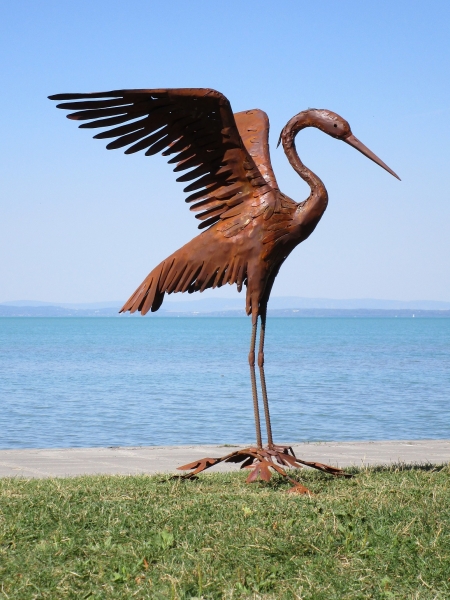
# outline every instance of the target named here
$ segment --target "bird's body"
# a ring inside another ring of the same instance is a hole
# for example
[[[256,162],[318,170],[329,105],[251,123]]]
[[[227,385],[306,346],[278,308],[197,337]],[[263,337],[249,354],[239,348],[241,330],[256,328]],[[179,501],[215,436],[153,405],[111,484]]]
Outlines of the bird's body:
[[[166,293],[202,291],[227,284],[236,284],[239,291],[246,285],[246,312],[252,316],[253,330],[249,357],[258,446],[220,459],[210,459],[186,466],[196,473],[222,459],[257,465],[248,480],[270,477],[268,466],[278,470],[273,458],[283,465],[299,466],[299,461],[286,448],[273,445],[264,372],[264,339],[267,305],[274,281],[283,263],[295,247],[311,235],[327,207],[328,195],[322,181],[302,163],[295,149],[294,137],[303,128],[312,126],[351,145],[397,177],[384,163],[354,137],[347,122],[336,114],[328,110],[309,109],[298,114],[287,123],[280,136],[286,154],[293,168],[310,187],[310,195],[298,204],[280,191],[271,165],[268,145],[269,123],[266,113],[258,109],[233,114],[229,101],[219,92],[209,89],[154,89],[150,90],[125,90],[88,94],[60,94],[49,98],[64,101],[57,107],[76,111],[68,118],[83,121],[82,128],[107,128],[95,138],[105,139],[114,138],[107,149],[127,147],[126,155],[143,150],[147,156],[161,152],[166,156],[176,155],[168,161],[176,164],[175,172],[189,170],[176,180],[190,182],[184,191],[190,194],[186,199],[201,222],[199,228],[205,230],[154,268],[120,310],[145,313],[158,310]],[[255,374],[255,347],[258,316],[262,319],[258,359],[268,439],[267,451],[262,448]],[[302,462],[334,474],[343,474],[338,469]]]
[[[238,204],[234,211],[227,211],[226,218],[218,221],[171,255],[153,270],[125,304],[121,311],[132,311],[139,310],[144,314],[149,310],[155,311],[161,306],[165,293],[193,292],[235,283],[239,292],[246,285],[246,311],[256,320],[261,304],[267,303],[274,280],[283,262],[294,248],[311,234],[319,221],[327,205],[327,193],[322,184],[314,196],[301,203],[297,203],[279,190],[271,165],[268,145],[269,121],[266,113],[258,109],[248,111],[234,114],[236,126],[247,154],[260,160],[257,165],[244,165],[245,176],[254,190],[244,202]]]
[[[304,206],[299,205],[277,190],[270,192],[279,208],[268,218],[264,218],[268,210],[255,215],[244,229],[225,237],[222,222],[215,224],[194,238],[155,267],[123,307],[122,311],[131,311],[140,310],[145,314],[149,309],[155,311],[160,307],[165,293],[194,292],[229,284],[236,284],[239,292],[244,283],[247,289],[246,308],[248,314],[258,315],[260,304],[267,295],[275,277],[285,259],[296,246],[309,236],[318,222],[318,217],[310,221]]]

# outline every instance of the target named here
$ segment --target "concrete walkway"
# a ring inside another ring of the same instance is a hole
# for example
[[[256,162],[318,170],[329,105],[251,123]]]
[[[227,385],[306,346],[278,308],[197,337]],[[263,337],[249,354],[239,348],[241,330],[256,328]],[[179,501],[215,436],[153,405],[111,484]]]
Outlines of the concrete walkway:
[[[203,457],[218,457],[244,446],[191,445],[193,446],[87,448],[53,449],[0,450],[0,477],[20,477],[38,478],[101,474],[113,475],[171,473],[176,472],[177,467]],[[395,463],[422,464],[427,463],[440,464],[450,462],[450,440],[420,440],[416,441],[346,442],[309,443],[292,444],[297,457],[307,460],[321,462],[341,467],[371,465],[383,465]],[[216,471],[236,470],[239,466],[220,464],[212,469]]]

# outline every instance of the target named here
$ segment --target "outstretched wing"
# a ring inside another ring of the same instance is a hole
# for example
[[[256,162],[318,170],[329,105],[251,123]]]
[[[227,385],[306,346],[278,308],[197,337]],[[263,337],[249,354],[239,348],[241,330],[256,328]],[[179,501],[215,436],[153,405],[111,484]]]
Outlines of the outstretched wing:
[[[202,221],[198,228],[205,228],[221,220],[226,221],[219,227],[227,237],[237,232],[250,219],[268,209],[273,212],[271,205],[272,193],[271,178],[263,177],[254,160],[241,139],[229,101],[223,94],[211,89],[154,89],[150,90],[122,90],[85,94],[60,94],[49,97],[53,100],[64,101],[56,107],[76,111],[68,115],[69,120],[84,121],[79,128],[108,128],[93,137],[100,139],[115,138],[107,146],[108,150],[126,147],[125,154],[144,151],[147,156],[162,152],[163,156],[175,155],[168,163],[176,163],[175,172],[191,169],[176,179],[182,182],[192,181],[183,191],[192,193],[186,198],[186,202],[193,203],[190,209],[199,213],[196,217]]]

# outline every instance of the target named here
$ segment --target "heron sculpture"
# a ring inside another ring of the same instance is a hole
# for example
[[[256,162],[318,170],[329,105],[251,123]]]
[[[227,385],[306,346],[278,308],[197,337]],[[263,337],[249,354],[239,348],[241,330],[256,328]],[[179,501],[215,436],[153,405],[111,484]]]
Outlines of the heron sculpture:
[[[181,292],[191,293],[235,283],[239,292],[246,285],[246,312],[253,318],[249,357],[257,445],[218,458],[204,458],[179,468],[188,472],[183,476],[189,478],[220,462],[242,463],[241,468],[251,468],[247,481],[270,480],[272,468],[295,484],[291,491],[309,493],[308,489],[287,475],[285,468],[308,466],[336,476],[347,476],[345,472],[338,468],[297,458],[290,446],[274,445],[264,370],[264,344],[268,300],[279,269],[295,247],[311,235],[327,207],[328,194],[320,178],[301,162],[295,147],[295,134],[307,127],[315,127],[327,134],[352,146],[397,178],[396,174],[352,134],[349,124],[336,113],[321,109],[308,109],[297,114],[284,126],[279,139],[292,167],[309,186],[311,191],[307,199],[298,204],[280,191],[271,165],[268,142],[269,122],[265,112],[255,109],[233,114],[229,100],[220,92],[210,89],[137,89],[80,94],[61,94],[50,96],[50,100],[63,101],[56,107],[73,111],[67,118],[82,122],[79,128],[104,128],[94,138],[110,140],[107,149],[125,148],[125,155],[143,151],[147,157],[160,152],[169,157],[175,172],[187,171],[176,179],[180,182],[189,182],[183,191],[189,194],[185,200],[200,221],[199,229],[205,230],[155,267],[119,311],[140,311],[142,315],[159,309],[166,294]],[[263,447],[255,370],[255,354],[258,317],[261,327],[257,359],[267,434],[267,445]]]

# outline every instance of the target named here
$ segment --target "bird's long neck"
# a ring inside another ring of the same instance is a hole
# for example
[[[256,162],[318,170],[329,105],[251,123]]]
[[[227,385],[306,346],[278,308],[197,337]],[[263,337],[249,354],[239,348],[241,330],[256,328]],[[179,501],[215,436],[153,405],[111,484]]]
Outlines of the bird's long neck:
[[[297,152],[295,144],[295,137],[299,131],[307,127],[316,125],[315,124],[307,110],[305,113],[301,113],[292,118],[286,125],[281,134],[281,138],[286,155],[292,167],[309,186],[312,191],[303,206],[303,212],[308,212],[311,219],[320,219],[326,208],[328,203],[328,196],[327,191],[321,179],[303,164]]]

